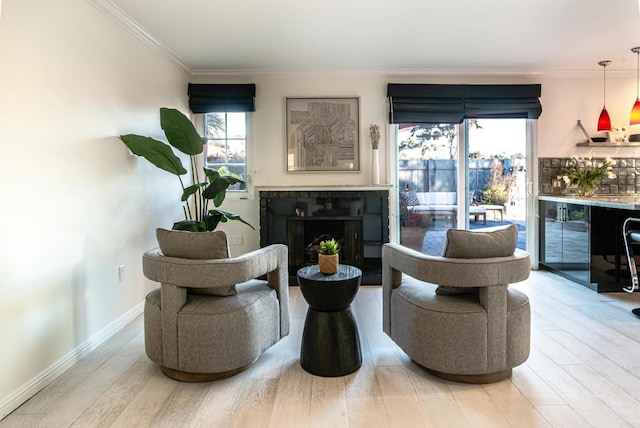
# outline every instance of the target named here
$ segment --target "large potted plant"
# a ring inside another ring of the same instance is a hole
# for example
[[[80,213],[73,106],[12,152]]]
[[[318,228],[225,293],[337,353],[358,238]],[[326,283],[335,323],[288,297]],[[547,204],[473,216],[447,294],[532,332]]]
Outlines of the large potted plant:
[[[240,176],[232,173],[223,167],[217,170],[202,167],[203,173],[199,173],[198,158],[203,152],[205,140],[200,136],[191,121],[183,114],[176,109],[160,108],[160,121],[169,145],[152,138],[133,134],[121,135],[120,138],[133,154],[143,157],[157,167],[177,176],[182,190],[181,198],[185,219],[174,223],[172,229],[176,230],[196,232],[213,231],[220,222],[224,223],[230,220],[237,220],[254,229],[251,225],[236,214],[218,209],[224,201],[228,187],[234,184],[243,182]],[[191,184],[186,183],[182,177],[189,173],[182,163],[180,158],[174,153],[172,147],[190,157]],[[215,208],[210,208],[210,201]]]

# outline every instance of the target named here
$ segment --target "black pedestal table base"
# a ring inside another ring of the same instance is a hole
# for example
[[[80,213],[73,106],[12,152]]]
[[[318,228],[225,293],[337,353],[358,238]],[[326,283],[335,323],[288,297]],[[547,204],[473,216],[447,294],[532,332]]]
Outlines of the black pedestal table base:
[[[300,358],[301,366],[308,372],[319,376],[332,377],[347,375],[359,369],[362,363],[361,345],[357,325],[352,313],[350,305],[357,293],[361,278],[361,271],[356,267],[340,264],[338,273],[327,276],[320,274],[317,266],[309,266],[298,271],[298,280],[302,294],[309,305],[306,317],[302,338]]]

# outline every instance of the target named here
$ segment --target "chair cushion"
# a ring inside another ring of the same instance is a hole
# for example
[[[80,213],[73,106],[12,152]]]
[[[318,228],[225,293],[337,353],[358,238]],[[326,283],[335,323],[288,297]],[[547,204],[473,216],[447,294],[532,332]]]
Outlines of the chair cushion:
[[[223,231],[205,232],[192,232],[162,229],[158,227],[156,234],[159,246],[164,256],[191,259],[220,259],[229,257],[229,252],[226,235]]]
[[[188,295],[188,302],[178,311],[182,314],[205,315],[210,315],[228,313],[239,311],[245,311],[257,301],[276,291],[268,286],[266,281],[262,280],[251,280],[246,282],[237,284],[237,288],[240,292],[231,299],[221,298],[221,296],[210,296],[206,297],[198,294],[191,291]]]
[[[197,293],[193,293],[193,289],[189,288],[187,302],[178,312],[199,315],[207,315],[227,313],[242,310],[252,305],[258,300],[271,293],[275,293],[274,289],[268,286],[266,281],[262,280],[251,280],[246,282],[238,284],[238,288],[241,292],[233,299],[220,299],[224,296],[215,296],[206,297]],[[147,294],[145,300],[147,304],[161,309],[161,288],[156,288]]]
[[[202,232],[193,232],[170,230],[158,228],[156,234],[159,246],[162,252],[165,256],[189,259],[220,259],[229,258],[229,248],[226,235],[224,231]],[[224,296],[229,296],[238,294],[234,284],[223,287],[199,288],[189,289],[189,292],[196,294]]]
[[[454,296],[468,294],[474,294],[478,292],[478,287],[463,287],[445,286],[439,285],[435,290],[435,294],[439,295]]]
[[[455,229],[448,229],[442,256],[448,258],[460,258],[464,259],[477,258],[507,257],[513,255],[517,242],[518,234],[516,225],[513,224],[505,227],[477,229],[472,231]]]
[[[411,191],[402,192],[401,191],[399,195],[401,204],[405,206],[411,206],[420,205],[417,195],[415,191],[409,190]]]
[[[500,227],[477,229],[472,231],[455,229],[448,229],[443,251],[443,257],[450,258],[461,258],[465,259],[476,258],[509,257],[514,253],[517,243],[518,234],[516,225],[513,224],[506,227]],[[457,295],[475,292],[475,289],[470,287],[461,287],[439,286],[436,290],[436,294],[443,295]]]

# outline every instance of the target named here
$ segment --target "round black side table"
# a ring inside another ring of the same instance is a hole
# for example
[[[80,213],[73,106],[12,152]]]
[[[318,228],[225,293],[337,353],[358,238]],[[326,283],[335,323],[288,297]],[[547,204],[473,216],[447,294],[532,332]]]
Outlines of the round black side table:
[[[309,306],[306,316],[302,339],[300,358],[301,366],[308,372],[319,376],[334,377],[346,375],[360,369],[362,362],[361,346],[357,325],[350,306],[356,295],[361,281],[361,270],[353,266],[340,264],[338,272],[332,275],[325,275],[320,273],[317,265],[301,268],[297,273],[298,282],[302,293]]]

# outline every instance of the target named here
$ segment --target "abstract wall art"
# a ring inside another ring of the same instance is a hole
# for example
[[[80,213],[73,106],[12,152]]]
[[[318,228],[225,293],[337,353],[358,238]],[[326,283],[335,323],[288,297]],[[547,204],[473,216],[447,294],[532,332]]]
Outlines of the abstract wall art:
[[[359,157],[359,98],[286,98],[286,124],[287,172],[340,171],[354,172],[360,170]]]

